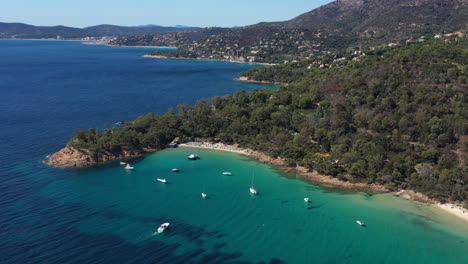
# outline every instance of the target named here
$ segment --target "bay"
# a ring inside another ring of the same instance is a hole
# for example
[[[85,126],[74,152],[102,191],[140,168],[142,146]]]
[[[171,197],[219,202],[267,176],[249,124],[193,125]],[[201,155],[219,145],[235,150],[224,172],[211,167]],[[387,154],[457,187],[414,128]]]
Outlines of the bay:
[[[305,182],[293,174],[285,174],[272,167],[233,153],[186,148],[170,149],[132,160],[136,171],[126,171],[116,162],[85,169],[67,170],[48,167],[40,162],[45,156],[63,147],[76,128],[102,127],[103,124],[132,119],[148,112],[162,113],[180,103],[192,104],[198,99],[262,87],[234,82],[239,73],[256,66],[215,62],[147,59],[141,56],[149,50],[134,48],[115,48],[82,44],[77,42],[0,40],[0,123],[0,159],[2,166],[0,192],[0,263],[464,263],[468,262],[468,228],[465,222],[424,204],[404,200],[388,194],[374,195],[323,188]],[[171,227],[161,234],[155,234],[157,227],[168,220]],[[248,189],[255,174],[254,185],[261,195],[252,197]],[[201,160],[191,161],[186,158],[193,152],[201,156]],[[155,178],[165,178],[170,182],[165,185],[157,182]],[[364,221],[368,227],[357,226],[356,220]],[[181,168],[181,173],[170,172],[175,167]],[[303,197],[310,197],[311,203],[304,203]],[[233,172],[232,176],[221,175],[225,171]],[[202,191],[209,195],[205,200],[201,196]]]

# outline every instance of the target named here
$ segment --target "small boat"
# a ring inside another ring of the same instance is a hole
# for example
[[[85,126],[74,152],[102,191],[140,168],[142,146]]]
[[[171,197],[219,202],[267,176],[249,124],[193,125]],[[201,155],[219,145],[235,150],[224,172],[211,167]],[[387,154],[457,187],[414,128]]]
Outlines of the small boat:
[[[165,184],[166,182],[167,184],[167,180],[165,179],[164,179],[157,178],[157,182],[158,181]]]
[[[357,221],[355,222],[361,226],[365,226],[365,224],[361,221]]]
[[[129,164],[126,164],[126,166],[124,168],[128,170],[132,170],[135,168],[133,167]]]
[[[233,174],[230,172],[223,172],[223,175],[231,176]]]
[[[307,203],[311,202],[310,201],[310,199],[308,198],[304,198],[304,201]]]
[[[258,195],[258,192],[252,187],[250,188],[249,189],[251,194],[256,195]]]
[[[193,160],[198,160],[199,158],[200,157],[194,154],[190,154],[192,155],[188,156],[188,159]]]
[[[207,196],[207,194],[205,193],[201,193],[201,196],[204,198],[208,197]]]
[[[254,175],[252,175],[252,183],[250,188],[249,189],[251,194],[256,195],[258,195],[258,191],[257,193],[256,189],[254,189]]]
[[[120,165],[127,165],[127,163],[125,162],[120,161]]]
[[[172,172],[180,172],[180,169],[176,168],[172,169]]]
[[[163,223],[157,230],[158,233],[162,233],[162,232],[169,227],[170,223]]]

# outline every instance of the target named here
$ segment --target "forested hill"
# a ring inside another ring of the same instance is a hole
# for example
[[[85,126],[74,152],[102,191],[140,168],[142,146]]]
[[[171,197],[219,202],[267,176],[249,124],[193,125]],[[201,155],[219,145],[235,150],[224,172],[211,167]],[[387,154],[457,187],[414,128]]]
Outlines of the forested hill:
[[[128,36],[155,33],[178,32],[199,29],[197,28],[188,28],[172,27],[152,26],[130,27],[111,25],[100,25],[83,28],[77,28],[62,26],[53,26],[49,27],[45,26],[36,26],[20,23],[0,23],[0,38],[16,38],[20,39],[31,38],[43,39],[59,37],[63,39],[76,39],[88,37],[109,37]]]
[[[206,38],[233,30],[234,29],[226,28],[212,27],[210,28],[206,28],[194,30],[190,30],[182,32],[173,32],[161,34],[148,34],[142,35],[121,37],[117,39],[110,42],[109,44],[119,46],[179,46],[189,44],[195,41]]]
[[[468,147],[468,41],[466,37],[461,38],[454,36],[400,47],[375,50],[349,60],[339,60],[325,67],[310,61],[302,61],[297,63],[258,69],[258,74],[272,70],[277,74],[286,76],[292,69],[298,73],[296,79],[276,91],[267,89],[248,92],[241,91],[234,94],[200,101],[193,107],[181,106],[178,112],[171,110],[165,115],[150,114],[140,117],[123,128],[113,128],[102,132],[79,130],[76,136],[68,143],[67,148],[81,150],[88,153],[95,162],[101,162],[103,153],[144,152],[144,148],[156,149],[162,148],[176,136],[184,140],[213,140],[228,143],[238,143],[242,146],[265,152],[274,157],[283,157],[293,166],[298,164],[345,181],[375,183],[396,189],[407,188],[422,192],[433,198],[466,201],[468,197],[467,151]]]
[[[351,48],[359,48],[380,45],[386,45],[396,42],[447,32],[453,32],[467,27],[468,1],[464,0],[337,0],[288,21],[272,23],[262,23],[233,30],[194,41],[188,44],[180,43],[178,52],[170,52],[166,55],[178,57],[219,59],[252,62],[277,62],[290,61],[305,58],[321,56],[330,52],[342,51]]]

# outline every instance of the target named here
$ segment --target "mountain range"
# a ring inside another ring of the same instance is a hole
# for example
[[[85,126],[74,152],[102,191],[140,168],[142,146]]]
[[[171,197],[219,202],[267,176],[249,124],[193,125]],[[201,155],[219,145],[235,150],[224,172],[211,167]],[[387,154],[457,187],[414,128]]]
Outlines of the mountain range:
[[[110,25],[100,25],[82,28],[78,28],[63,26],[36,26],[20,23],[4,23],[0,22],[0,38],[34,38],[43,39],[50,38],[77,39],[87,37],[111,37],[128,36],[148,34],[174,32],[187,31],[191,31],[199,29],[194,27],[183,27],[179,26],[173,27],[166,27],[155,25],[138,26],[133,27]]]

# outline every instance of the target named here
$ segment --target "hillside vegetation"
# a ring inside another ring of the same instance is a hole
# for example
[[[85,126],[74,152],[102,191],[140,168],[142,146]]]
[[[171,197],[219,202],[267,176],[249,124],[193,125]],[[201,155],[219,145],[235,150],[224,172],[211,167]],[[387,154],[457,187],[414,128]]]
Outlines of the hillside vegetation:
[[[468,0],[337,0],[287,21],[270,23],[263,23],[218,33],[188,42],[184,41],[171,43],[179,47],[177,51],[168,53],[156,52],[152,55],[165,55],[171,57],[179,57],[209,59],[217,59],[247,62],[268,62],[279,63],[307,58],[319,57],[336,52],[344,51],[351,48],[363,48],[400,42],[410,39],[416,40],[423,36],[427,37],[441,33],[467,29]],[[133,43],[133,38],[127,38],[129,44]],[[125,41],[120,41],[120,45],[126,45]]]
[[[422,192],[433,198],[466,201],[468,197],[467,149],[468,111],[467,83],[468,79],[468,42],[466,37],[433,40],[401,47],[380,49],[352,58],[318,63],[308,60],[283,65],[252,70],[244,75],[268,80],[290,76],[292,71],[295,77],[287,80],[289,84],[276,91],[264,89],[249,92],[241,91],[234,94],[198,101],[195,106],[180,105],[178,112],[173,109],[163,115],[147,114],[121,128],[113,128],[100,132],[96,130],[79,130],[74,138],[67,144],[69,148],[92,150],[98,162],[99,152],[106,151],[120,153],[125,150],[136,150],[164,148],[166,144],[176,137],[180,137],[182,141],[195,140],[213,140],[230,144],[237,143],[244,147],[262,151],[274,157],[283,157],[291,166],[300,165],[345,181],[375,183],[396,189],[407,188]]]
[[[109,43],[110,45],[121,46],[178,46],[188,44],[194,41],[202,39],[233,30],[228,28],[223,28],[213,27],[211,28],[207,28],[195,30],[191,30],[182,32],[173,32],[161,34],[149,34],[134,36],[130,36],[118,38],[114,40]]]

